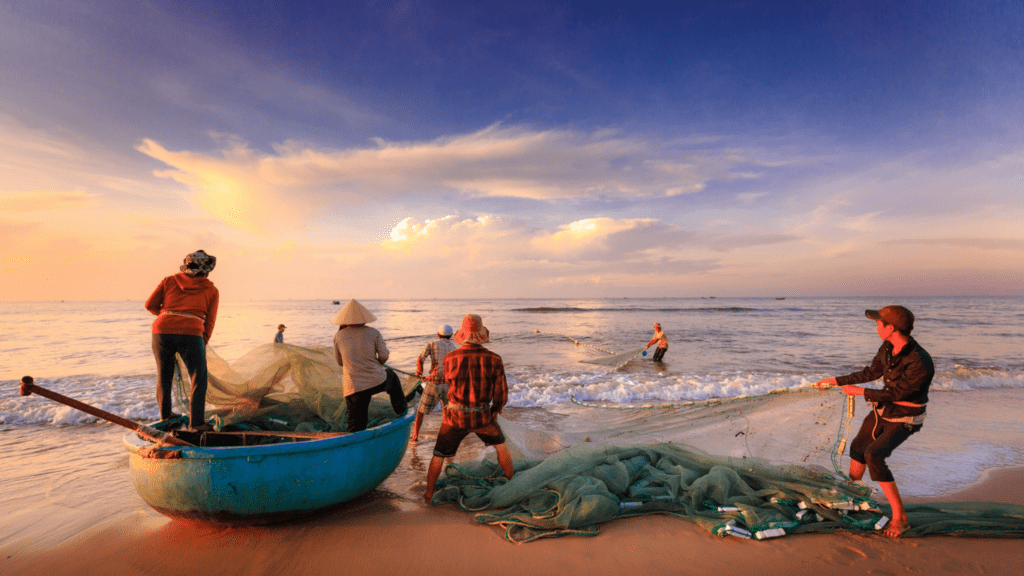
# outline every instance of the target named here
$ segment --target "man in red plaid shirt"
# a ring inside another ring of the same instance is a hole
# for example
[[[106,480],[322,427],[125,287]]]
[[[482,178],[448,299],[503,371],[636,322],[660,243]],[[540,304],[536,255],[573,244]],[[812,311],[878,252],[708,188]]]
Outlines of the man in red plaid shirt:
[[[428,469],[425,499],[430,503],[445,458],[454,457],[461,442],[470,433],[475,433],[485,445],[495,447],[497,458],[506,478],[511,479],[513,475],[513,465],[511,456],[505,444],[505,438],[496,420],[508,398],[507,384],[502,360],[500,356],[480,345],[489,342],[489,331],[483,326],[481,316],[470,313],[463,318],[461,329],[454,335],[454,340],[462,346],[446,355],[444,362],[444,376],[449,385],[448,403],[443,412],[443,420],[438,433],[432,459]]]

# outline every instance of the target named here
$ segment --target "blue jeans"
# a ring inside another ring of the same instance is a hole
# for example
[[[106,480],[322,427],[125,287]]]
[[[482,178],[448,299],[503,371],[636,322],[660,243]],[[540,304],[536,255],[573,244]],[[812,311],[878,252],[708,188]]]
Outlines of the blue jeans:
[[[173,404],[172,397],[176,362],[175,353],[180,354],[192,379],[190,402],[189,425],[194,427],[205,422],[205,400],[208,382],[207,362],[204,339],[200,336],[169,334],[152,334],[152,346],[157,365],[158,375],[157,397],[161,421],[171,417]]]

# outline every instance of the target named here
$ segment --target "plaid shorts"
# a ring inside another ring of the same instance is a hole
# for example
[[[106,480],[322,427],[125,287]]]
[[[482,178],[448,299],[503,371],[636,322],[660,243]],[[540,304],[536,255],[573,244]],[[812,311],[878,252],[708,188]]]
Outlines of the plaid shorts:
[[[447,406],[448,383],[442,383],[438,384],[434,382],[425,380],[423,382],[423,390],[417,411],[422,414],[428,414],[436,408],[439,402],[443,406]]]

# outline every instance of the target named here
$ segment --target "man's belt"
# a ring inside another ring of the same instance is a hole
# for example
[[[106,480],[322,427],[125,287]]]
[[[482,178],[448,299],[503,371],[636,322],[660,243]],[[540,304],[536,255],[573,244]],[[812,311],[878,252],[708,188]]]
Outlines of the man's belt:
[[[172,311],[168,310],[163,310],[159,313],[162,315],[170,315],[174,316],[185,317],[199,320],[205,322],[204,318],[191,314],[183,312]]]
[[[449,399],[448,404],[446,408],[461,412],[471,413],[476,412],[482,412],[489,411],[491,406],[488,404],[483,406],[473,407],[461,405],[455,403]]]
[[[921,408],[922,412],[920,414],[913,416],[907,416],[892,418],[881,416],[882,411],[882,407],[876,407],[877,415],[888,422],[909,424],[916,426],[922,425],[926,416],[926,404],[919,404],[903,401],[898,401],[891,403],[893,404],[908,407],[917,408]]]

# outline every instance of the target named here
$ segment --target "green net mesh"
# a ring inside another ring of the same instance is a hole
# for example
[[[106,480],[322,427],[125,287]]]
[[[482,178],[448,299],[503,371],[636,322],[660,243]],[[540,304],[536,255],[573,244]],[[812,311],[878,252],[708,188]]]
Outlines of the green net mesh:
[[[764,540],[789,534],[843,530],[867,532],[882,529],[890,511],[871,499],[871,488],[861,483],[852,483],[819,466],[773,465],[760,459],[713,456],[692,447],[675,444],[658,444],[624,447],[586,443],[564,449],[544,459],[517,459],[513,480],[506,480],[495,461],[450,463],[435,492],[434,503],[452,502],[475,514],[476,521],[504,528],[506,540],[519,543],[567,535],[596,536],[600,524],[617,518],[650,514],[667,514],[688,520],[717,535]],[[1024,507],[1004,504],[961,503],[953,504],[906,506],[912,529],[906,536],[933,534],[1004,537],[1024,537]]]
[[[325,347],[306,348],[288,344],[272,343],[257,347],[230,364],[219,356],[212,348],[207,348],[208,381],[207,396],[207,417],[213,419],[217,430],[227,427],[307,432],[344,430],[346,411],[341,385],[342,369],[336,362],[333,348]],[[368,427],[373,427],[395,419],[396,415],[384,394],[371,400]],[[175,398],[178,406],[187,414],[190,392],[190,384],[184,363],[180,358]],[[402,390],[408,395],[421,380],[414,376],[405,376]]]
[[[494,460],[450,463],[437,487],[433,503],[452,502],[475,514],[478,521],[503,527],[510,542],[526,542],[547,537],[597,534],[601,523],[617,518],[649,514],[667,514],[688,520],[717,535],[762,539],[803,532],[874,531],[882,527],[890,510],[874,498],[869,484],[849,482],[841,473],[842,429],[849,426],[851,406],[842,394],[803,389],[721,400],[651,406],[626,406],[575,401],[580,413],[531,419],[529,409],[517,412],[515,421],[499,417],[515,460],[516,475],[508,482]],[[208,414],[219,426],[243,426],[270,430],[317,431],[344,430],[345,404],[341,391],[341,370],[330,347],[305,348],[286,344],[266,344],[229,364],[208,349]],[[1001,537],[1024,537],[1024,506],[988,503],[947,503],[906,506],[912,528],[905,537],[934,534]],[[370,403],[370,427],[396,418],[384,394]],[[176,401],[187,412],[188,380],[180,377]],[[407,374],[402,389],[410,394],[421,380]],[[806,434],[772,434],[777,430],[807,429]]]

